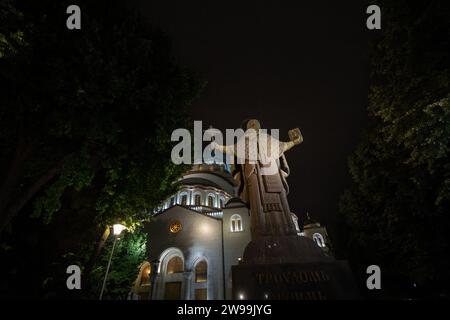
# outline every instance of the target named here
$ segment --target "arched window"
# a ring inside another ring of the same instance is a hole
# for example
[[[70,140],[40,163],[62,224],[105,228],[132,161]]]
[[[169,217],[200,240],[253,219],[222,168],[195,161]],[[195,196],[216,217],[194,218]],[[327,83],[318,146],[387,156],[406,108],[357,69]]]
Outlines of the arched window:
[[[200,194],[196,194],[194,197],[194,203],[196,206],[200,206],[201,204],[201,196]]]
[[[214,207],[214,197],[211,195],[208,196],[208,199],[207,203],[208,201],[208,206],[210,207]]]
[[[168,261],[167,266],[167,273],[170,274],[175,273],[179,273],[184,271],[184,265],[183,260],[182,258],[178,256],[174,256]]]
[[[238,232],[243,231],[243,227],[241,215],[235,214],[231,216],[230,221],[230,228],[231,232]]]
[[[195,269],[195,282],[197,283],[206,282],[207,280],[207,262],[203,260],[196,264]]]
[[[147,263],[147,264],[144,265],[141,272],[140,285],[143,286],[150,285],[151,265]]]
[[[161,275],[155,279],[156,283],[156,288],[158,288],[153,294],[153,299],[177,300],[186,298],[183,294],[184,272],[185,268],[184,263],[184,256],[182,251],[178,248],[170,247],[162,252],[158,259],[160,262],[157,272]]]
[[[174,206],[175,204],[175,197],[172,197],[170,200],[170,206]]]
[[[314,233],[313,235],[313,239],[319,247],[325,247],[325,242],[323,236],[319,233]]]
[[[187,205],[187,194],[183,194],[181,197],[181,205],[185,205],[183,206]]]
[[[222,198],[221,197],[219,201],[220,203],[220,208],[223,208],[224,206],[224,199]]]

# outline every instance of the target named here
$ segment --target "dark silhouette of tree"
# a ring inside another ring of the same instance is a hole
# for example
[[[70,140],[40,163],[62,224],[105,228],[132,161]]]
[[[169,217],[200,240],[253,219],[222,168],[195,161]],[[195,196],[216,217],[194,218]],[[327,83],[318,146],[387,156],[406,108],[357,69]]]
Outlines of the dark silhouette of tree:
[[[120,218],[129,223],[144,216],[164,198],[173,192],[172,183],[183,169],[170,162],[170,134],[176,128],[186,126],[186,109],[198,92],[200,84],[190,73],[176,65],[170,53],[170,42],[162,33],[144,25],[137,15],[129,13],[114,1],[78,1],[82,14],[82,30],[67,30],[66,23],[68,1],[17,1],[7,0],[1,4],[2,16],[0,57],[1,83],[1,122],[0,129],[2,178],[0,189],[0,233],[21,210],[34,199],[34,216],[43,216],[47,222],[60,208],[62,195],[67,188],[78,190],[95,185],[97,220],[105,225]]]
[[[6,0],[0,2],[0,175],[0,223],[2,272],[7,275],[0,286],[5,294],[35,297],[60,297],[68,292],[65,283],[67,264],[79,263],[83,270],[84,297],[96,298],[98,294],[96,284],[104,268],[105,253],[102,249],[109,238],[109,226],[119,221],[133,230],[149,217],[149,212],[177,189],[174,182],[186,168],[172,164],[170,157],[172,145],[170,138],[174,128],[189,127],[188,109],[203,85],[191,72],[179,66],[173,58],[169,39],[161,32],[142,21],[138,14],[129,11],[116,1],[56,1]],[[110,298],[123,295],[132,283],[141,253],[128,260],[119,253],[135,242],[129,240],[120,243],[116,263],[124,263],[122,270],[116,269],[111,279],[122,285],[110,292]],[[76,3],[81,9],[81,30],[67,30],[66,25],[66,7]],[[30,260],[33,265],[33,277],[22,277],[29,267]],[[141,243],[142,234],[125,236]],[[21,284],[27,287],[26,292],[13,291]]]
[[[383,1],[379,4],[382,10],[382,27],[370,47],[371,73],[369,103],[368,107],[369,127],[361,142],[349,160],[349,168],[352,179],[352,185],[341,198],[341,212],[349,229],[347,243],[350,259],[361,273],[370,264],[379,264],[385,279],[385,294],[391,296],[410,294],[403,291],[416,286],[437,296],[448,293],[450,260],[449,254],[450,204],[450,86],[450,13],[447,1],[391,2]],[[405,279],[401,285],[388,279]],[[398,291],[388,289],[396,285]]]

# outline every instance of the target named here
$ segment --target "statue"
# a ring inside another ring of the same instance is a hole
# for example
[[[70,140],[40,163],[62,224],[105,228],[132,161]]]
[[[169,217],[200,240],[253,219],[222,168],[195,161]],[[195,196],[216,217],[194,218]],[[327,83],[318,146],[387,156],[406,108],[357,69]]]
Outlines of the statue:
[[[302,134],[298,128],[289,131],[290,142],[282,142],[266,133],[260,131],[261,127],[259,121],[254,118],[244,123],[245,134],[234,145],[222,146],[214,142],[211,144],[213,149],[233,157],[239,157],[239,150],[241,159],[236,166],[235,178],[239,184],[239,194],[244,202],[248,204],[250,208],[251,234],[252,240],[244,251],[243,263],[265,263],[270,261],[285,262],[295,262],[313,257],[323,257],[323,252],[312,240],[302,237],[298,237],[296,228],[292,218],[287,198],[289,188],[286,179],[290,172],[285,153],[293,147],[303,142]],[[305,253],[301,256],[294,253]],[[257,134],[246,134],[249,132]]]
[[[249,203],[251,214],[251,223],[252,239],[268,236],[296,235],[296,229],[292,219],[287,197],[289,190],[286,178],[289,174],[289,168],[284,153],[296,145],[302,142],[303,138],[299,129],[289,130],[290,142],[284,142],[274,141],[274,138],[266,133],[260,132],[260,122],[254,118],[246,122],[244,130],[253,129],[253,135],[245,135],[240,138],[246,140],[243,163],[236,165],[235,179],[239,182],[240,195],[244,202]],[[221,146],[213,143],[213,149],[234,157],[238,155],[239,142],[235,145],[229,146]],[[252,150],[248,145],[255,142],[256,149]],[[269,170],[271,165],[276,166],[276,170]],[[264,169],[272,174],[264,174]],[[273,146],[278,143],[278,148]],[[261,141],[268,141],[262,144]]]
[[[260,124],[258,120],[253,119],[246,122],[243,129],[254,133],[241,136],[235,145],[223,146],[212,143],[212,148],[230,156],[237,157],[241,160],[236,165],[236,177],[240,185],[240,197],[250,206],[251,240],[245,248],[242,259],[239,264],[232,267],[232,279],[233,295],[236,300],[244,291],[248,299],[308,299],[353,298],[357,295],[348,264],[344,261],[336,261],[331,256],[327,256],[312,239],[298,235],[291,214],[287,198],[289,187],[286,180],[290,170],[284,153],[302,142],[303,138],[299,129],[289,130],[289,142],[281,142],[260,129]]]

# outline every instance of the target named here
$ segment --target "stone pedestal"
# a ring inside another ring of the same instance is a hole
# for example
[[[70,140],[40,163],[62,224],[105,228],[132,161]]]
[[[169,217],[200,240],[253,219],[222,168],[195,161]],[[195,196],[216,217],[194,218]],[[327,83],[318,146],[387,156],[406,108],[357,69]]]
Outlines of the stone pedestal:
[[[233,299],[258,300],[324,300],[347,299],[358,299],[358,293],[349,267],[346,261],[338,261],[331,257],[325,255],[319,247],[309,238],[294,236],[292,237],[269,237],[251,241],[245,251],[242,263],[232,267]]]

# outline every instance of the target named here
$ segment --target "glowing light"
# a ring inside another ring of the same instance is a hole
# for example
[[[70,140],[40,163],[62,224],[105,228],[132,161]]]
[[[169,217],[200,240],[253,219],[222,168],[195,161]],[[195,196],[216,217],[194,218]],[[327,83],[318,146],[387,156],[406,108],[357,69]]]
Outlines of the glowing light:
[[[114,224],[113,227],[113,233],[115,236],[119,236],[123,230],[127,229],[126,228],[124,225],[120,224]]]
[[[204,223],[202,223],[199,227],[200,231],[203,233],[209,233],[210,231],[210,226],[208,224]]]
[[[244,299],[244,294],[240,293],[242,294],[239,294],[239,299],[242,300]]]

